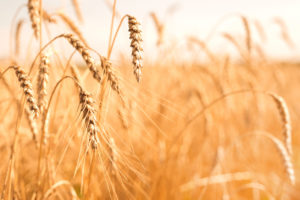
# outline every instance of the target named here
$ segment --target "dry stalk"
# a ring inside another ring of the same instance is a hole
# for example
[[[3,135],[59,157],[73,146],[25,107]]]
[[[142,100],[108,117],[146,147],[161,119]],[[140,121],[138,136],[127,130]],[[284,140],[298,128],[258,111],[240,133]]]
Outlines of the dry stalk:
[[[236,173],[232,173],[222,174],[217,175],[201,178],[196,178],[193,180],[185,184],[183,184],[180,188],[181,191],[185,191],[190,190],[196,187],[204,187],[211,184],[216,184],[228,182],[237,181],[252,180],[255,176],[256,175],[250,172],[234,172]]]
[[[134,67],[134,73],[138,82],[140,82],[142,73],[141,71],[142,67],[143,51],[142,43],[143,41],[141,33],[142,32],[140,23],[137,21],[135,17],[128,15],[128,24],[130,35],[131,45],[130,45],[132,48],[132,54],[133,60],[132,60]]]
[[[227,33],[224,33],[222,34],[224,38],[231,42],[236,48],[239,52],[242,58],[247,62],[249,62],[248,58],[245,54],[242,48],[235,38],[231,35]]]
[[[78,71],[75,66],[71,65],[70,68],[71,73],[73,77],[74,77],[76,81],[78,81],[80,85],[82,85],[82,81],[80,77],[80,75]]]
[[[281,31],[281,36],[282,38],[290,48],[293,48],[295,45],[292,40],[289,34],[288,29],[285,23],[281,18],[277,17],[274,20],[275,24],[276,24],[280,27]]]
[[[257,20],[254,21],[254,26],[255,26],[259,34],[262,41],[262,42],[266,42],[267,41],[267,37],[263,27],[261,23]]]
[[[105,0],[105,3],[107,6],[112,12],[115,11],[115,16],[118,18],[120,18],[121,15],[119,11],[115,8],[114,7],[114,6],[111,0]]]
[[[246,39],[245,41],[249,56],[251,55],[252,43],[251,37],[251,33],[249,23],[246,17],[245,16],[241,16],[242,21],[245,29],[246,35]]]
[[[68,181],[64,180],[61,180],[52,185],[51,186],[45,193],[43,199],[47,200],[48,199],[52,199],[49,197],[54,196],[54,195],[57,190],[57,188],[61,187],[62,186],[67,186],[70,190],[70,194],[71,198],[69,198],[73,200],[80,199],[77,196],[76,192],[75,192],[72,184]]]
[[[158,37],[157,40],[157,46],[161,45],[163,42],[164,31],[165,27],[164,24],[159,21],[157,15],[153,12],[151,12],[150,15],[154,22],[156,29]]]
[[[76,15],[79,21],[82,22],[83,22],[83,19],[82,14],[80,9],[79,4],[77,0],[72,0],[72,4],[75,10]]]
[[[44,112],[43,115],[43,121],[44,123],[42,125],[42,131],[44,135],[43,139],[43,143],[46,144],[47,144],[49,136],[49,125],[50,111],[46,112]]]
[[[273,93],[268,93],[268,95],[270,95],[274,101],[276,105],[280,115],[282,123],[283,123],[283,133],[285,140],[285,145],[289,154],[292,155],[292,132],[290,116],[289,111],[284,99],[282,97],[277,95]]]
[[[89,46],[83,36],[83,35],[78,27],[68,16],[61,12],[57,13],[57,14],[70,29],[75,33],[84,44],[87,48]]]
[[[22,19],[18,21],[16,29],[15,38],[15,54],[18,55],[20,51],[20,35],[21,29],[24,23],[24,20]]]
[[[203,49],[203,50],[207,55],[212,62],[217,63],[217,60],[213,54],[209,49],[204,41],[200,40],[195,37],[189,37],[188,40],[191,41],[191,42],[196,44]]]
[[[127,119],[127,114],[126,116],[127,112],[126,114],[126,108],[124,108],[124,105],[123,107],[119,107],[117,113],[118,111],[118,114],[121,124],[124,129],[124,130],[128,130],[129,128],[129,123]]]
[[[27,3],[28,10],[30,17],[31,22],[35,37],[38,39],[40,35],[40,19],[39,4],[39,0],[28,0],[28,5]]]
[[[37,89],[38,99],[37,103],[41,113],[43,113],[44,109],[47,104],[46,95],[47,97],[47,90],[49,75],[49,59],[47,55],[43,55],[40,62],[39,69],[37,85]]]
[[[43,19],[50,23],[56,23],[56,19],[53,18],[52,15],[51,15],[45,10],[43,10]]]

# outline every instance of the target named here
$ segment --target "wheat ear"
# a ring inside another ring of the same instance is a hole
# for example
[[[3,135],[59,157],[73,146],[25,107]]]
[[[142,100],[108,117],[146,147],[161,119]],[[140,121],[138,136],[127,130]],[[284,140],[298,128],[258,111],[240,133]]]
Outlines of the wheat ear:
[[[34,121],[34,116],[31,112],[31,110],[27,107],[25,107],[25,111],[27,118],[30,128],[30,130],[32,134],[32,138],[35,143],[37,143],[37,133],[38,135],[37,123],[35,119]]]
[[[140,23],[137,21],[135,17],[128,15],[128,24],[130,35],[131,45],[130,45],[132,48],[132,56],[133,60],[132,60],[134,67],[134,73],[138,82],[140,82],[142,73],[141,69],[142,69],[143,50],[142,43],[143,41],[141,33],[142,32]]]
[[[40,62],[39,69],[37,85],[37,89],[38,99],[37,103],[41,113],[44,111],[45,107],[47,104],[46,95],[47,97],[47,89],[49,78],[49,59],[47,55],[43,55]]]
[[[109,164],[110,171],[112,175],[115,175],[117,168],[117,151],[115,142],[113,138],[111,136],[109,139],[109,150],[110,162],[110,166]]]
[[[108,79],[109,83],[110,81],[111,88],[119,94],[120,94],[120,90],[118,81],[118,77],[113,73],[112,69],[111,62],[108,61],[107,58],[106,58],[102,56],[101,59],[101,66],[104,72],[107,75]]]
[[[282,97],[277,95],[273,93],[267,93],[271,96],[275,103],[279,112],[283,126],[283,134],[285,138],[285,145],[289,154],[292,155],[292,132],[290,116],[288,108],[285,101]]]
[[[33,30],[34,30],[34,34],[36,38],[39,38],[40,29],[39,22],[40,24],[40,19],[39,4],[39,0],[28,0],[28,5],[27,3],[28,10],[30,17],[31,22]]]
[[[293,164],[291,160],[291,158],[284,145],[280,140],[271,135],[267,135],[273,142],[275,145],[279,153],[280,154],[284,164],[286,173],[289,179],[292,184],[295,184],[295,176],[294,171]]]
[[[99,72],[95,65],[94,60],[89,53],[88,50],[80,40],[75,37],[71,34],[63,34],[62,36],[67,39],[72,46],[79,52],[86,63],[89,69],[92,73],[94,78],[99,82],[101,81],[101,77]]]
[[[80,95],[79,93],[81,111],[82,113],[82,117],[85,123],[86,130],[89,136],[89,141],[91,142],[91,146],[94,151],[97,147],[97,134],[98,130],[96,116],[96,111],[93,105],[94,103],[94,101],[90,94],[89,94],[81,88],[80,89]]]
[[[18,66],[12,66],[15,71],[17,77],[21,87],[23,89],[26,99],[27,104],[29,105],[29,109],[31,113],[32,113],[34,118],[38,117],[39,113],[39,110],[34,97],[33,92],[32,85],[30,80],[24,71]]]

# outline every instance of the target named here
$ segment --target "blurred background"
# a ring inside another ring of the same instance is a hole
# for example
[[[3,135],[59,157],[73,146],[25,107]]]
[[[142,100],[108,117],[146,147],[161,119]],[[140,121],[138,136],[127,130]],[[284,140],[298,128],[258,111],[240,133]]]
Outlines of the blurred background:
[[[192,0],[153,0],[149,1],[143,0],[117,0],[117,10],[119,15],[130,14],[135,16],[141,22],[143,26],[146,54],[154,52],[157,36],[154,22],[150,16],[150,12],[154,12],[158,19],[164,26],[164,37],[166,42],[171,42],[176,43],[180,48],[180,41],[182,41],[187,37],[193,36],[205,41],[210,48],[215,52],[227,50],[230,54],[238,55],[235,49],[224,40],[221,36],[222,33],[229,33],[237,37],[243,37],[244,33],[244,28],[237,14],[241,14],[247,17],[252,24],[258,23],[263,27],[267,39],[264,43],[264,50],[270,57],[297,61],[300,54],[299,45],[300,47],[300,14],[300,1],[296,0],[229,0],[225,1],[215,0],[206,1]],[[53,13],[57,11],[62,11],[68,14],[82,30],[84,36],[92,46],[100,52],[106,52],[108,38],[113,0],[93,0],[79,1],[83,16],[84,22],[80,23],[76,18],[74,10],[72,6],[71,0],[64,0],[56,1],[45,0],[42,5],[49,13]],[[0,3],[1,10],[0,15],[0,39],[1,43],[0,54],[2,58],[9,55],[9,38],[12,19],[18,9],[23,5],[23,7],[17,15],[17,20],[24,18],[26,23],[22,32],[21,41],[26,42],[25,38],[33,38],[33,36],[26,6],[27,0],[13,0],[7,1],[1,0]],[[128,45],[129,43],[126,22],[121,29],[121,33],[118,37],[116,51],[130,51]],[[283,21],[292,43],[292,47],[285,44],[281,38],[281,27],[276,23],[276,19]],[[259,40],[257,31],[253,30],[252,34],[255,40]],[[207,40],[213,29],[212,37]],[[56,29],[57,25],[52,27]],[[61,33],[58,29],[57,33]]]
[[[114,26],[115,31],[123,15],[131,14],[142,24],[145,59],[140,59],[140,51],[133,50],[134,59],[132,60],[127,19],[122,26],[113,50],[112,57],[106,56],[109,38],[113,0],[78,0],[83,20],[79,21],[71,0],[42,0],[44,10],[56,19],[56,23],[43,23],[43,44],[63,33],[71,33],[71,28],[58,17],[58,12],[62,12],[76,24],[90,47],[109,59],[112,65],[102,59],[92,50],[84,51],[69,44],[65,37],[57,40],[44,51],[39,65],[32,62],[40,50],[39,43],[34,37],[25,0],[0,0],[0,65],[2,73],[13,60],[20,68],[14,67],[19,81],[11,71],[2,77],[0,111],[3,117],[0,124],[0,156],[5,163],[0,169],[0,179],[5,181],[0,186],[3,199],[68,199],[71,195],[77,199],[186,199],[251,199],[258,200],[265,199],[298,200],[300,195],[300,123],[299,87],[300,83],[300,0],[117,0],[117,15]],[[41,109],[41,117],[35,121],[30,112],[26,115],[21,115],[23,92],[32,111],[35,90],[38,98],[52,103],[46,116]],[[90,141],[94,140],[96,133],[99,137],[98,154],[88,153]],[[137,64],[144,62],[141,82],[137,83],[132,69],[143,68]],[[72,81],[61,82],[64,75],[70,75],[77,79],[82,88],[77,90]],[[21,70],[29,71],[30,66],[33,89]],[[19,20],[24,20],[19,37],[15,37]],[[99,85],[93,78],[90,69],[97,77],[104,76]],[[96,123],[100,129],[94,132]],[[93,66],[100,70],[97,75]],[[23,198],[17,196],[19,190],[21,194]],[[92,96],[86,95],[83,88]],[[35,126],[44,129],[34,130]],[[95,110],[92,104],[95,98]],[[95,58],[95,65],[90,64]]]

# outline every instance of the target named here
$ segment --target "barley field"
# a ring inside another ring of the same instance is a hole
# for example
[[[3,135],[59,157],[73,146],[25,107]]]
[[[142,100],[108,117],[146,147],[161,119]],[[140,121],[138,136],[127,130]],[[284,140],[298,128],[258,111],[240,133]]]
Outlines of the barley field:
[[[166,24],[153,12],[147,16],[153,25],[156,41],[153,53],[144,53],[144,32],[142,21],[133,14],[118,12],[117,0],[110,1],[110,26],[104,29],[110,33],[103,53],[96,50],[93,42],[84,36],[80,27],[85,20],[80,7],[88,1],[70,0],[76,19],[64,11],[48,12],[42,0],[24,0],[23,10],[28,15],[23,19],[16,14],[11,23],[9,56],[1,58],[0,109],[1,116],[0,127],[0,199],[30,200],[63,199],[151,199],[159,200],[226,199],[283,200],[300,199],[300,106],[299,102],[300,62],[271,58],[264,49],[267,29],[243,14],[235,14],[224,17],[220,22],[233,18],[239,21],[238,27],[243,31],[242,37],[236,37],[234,32],[219,32],[214,28],[208,38],[200,38],[192,34],[183,40],[168,42],[168,35],[164,32]],[[288,48],[295,48],[292,38],[283,19],[277,17],[273,23],[279,27],[282,34],[278,39]],[[216,52],[209,47],[208,41],[214,40],[216,33],[237,55],[222,51]],[[118,37],[125,32],[130,51],[122,51],[118,44]],[[22,37],[23,29],[30,31],[31,38]],[[19,12],[18,5],[8,12]],[[253,38],[258,33],[259,40]]]

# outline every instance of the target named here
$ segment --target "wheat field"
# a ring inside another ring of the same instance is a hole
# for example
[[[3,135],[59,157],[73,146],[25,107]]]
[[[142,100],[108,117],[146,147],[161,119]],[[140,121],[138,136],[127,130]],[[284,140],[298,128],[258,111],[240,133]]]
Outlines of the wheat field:
[[[41,0],[27,0],[26,5],[27,19],[15,18],[12,22],[10,57],[1,60],[0,111],[2,117],[0,125],[0,190],[1,199],[75,199],[252,199],[256,200],[287,199],[300,199],[300,148],[300,123],[299,87],[300,81],[300,64],[296,62],[287,62],[270,58],[263,49],[263,42],[259,43],[253,39],[254,28],[264,39],[264,28],[243,15],[234,15],[239,21],[244,33],[242,39],[229,32],[219,34],[237,53],[237,57],[226,52],[222,54],[212,51],[207,44],[208,39],[201,39],[195,36],[188,37],[177,46],[173,43],[166,45],[165,25],[154,12],[148,15],[155,28],[157,41],[154,51],[156,56],[145,54],[143,48],[143,23],[131,13],[123,14],[118,12],[115,0],[111,4],[111,23],[106,54],[102,54],[94,50],[93,43],[85,38],[79,25],[85,22],[80,7],[86,1],[71,0],[77,18],[71,19],[68,14],[61,11],[49,13]],[[118,34],[125,28],[131,52],[124,52],[115,59],[110,59],[118,47]],[[282,30],[282,42],[292,49],[293,43],[282,19],[278,18],[275,22]],[[25,47],[22,42],[22,29],[26,26],[30,27],[31,38]],[[50,31],[54,26],[60,26],[59,31]]]

